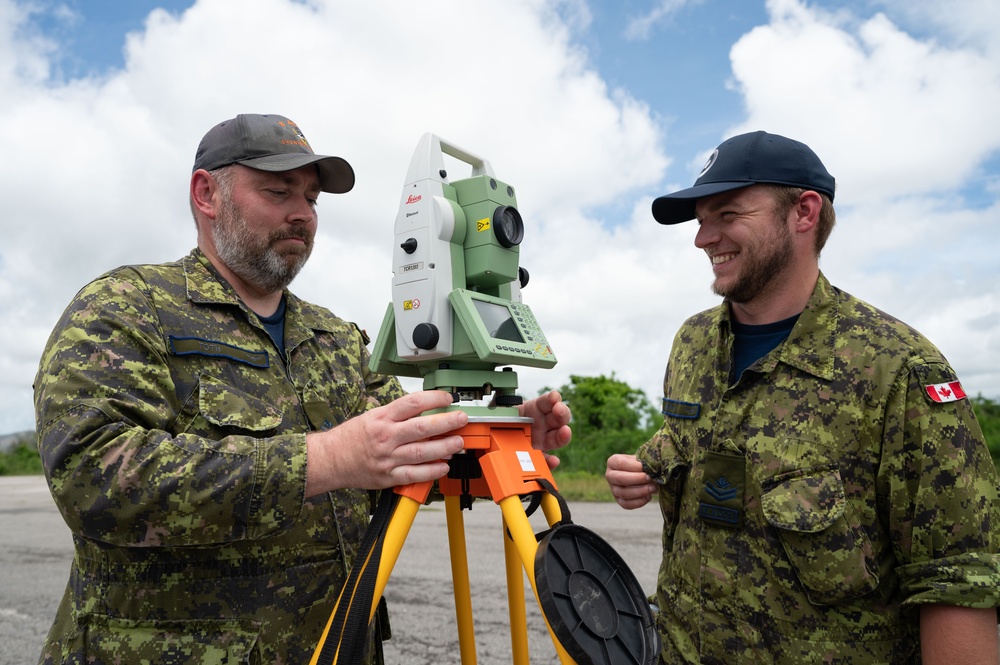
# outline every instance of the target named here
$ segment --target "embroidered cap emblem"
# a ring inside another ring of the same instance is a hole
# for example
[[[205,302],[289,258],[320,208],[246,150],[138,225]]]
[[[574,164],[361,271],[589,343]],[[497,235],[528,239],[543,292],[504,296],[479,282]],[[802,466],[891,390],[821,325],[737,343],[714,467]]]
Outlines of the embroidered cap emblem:
[[[708,159],[705,165],[699,174],[698,178],[704,176],[715,163],[719,155],[718,149],[715,149]]]

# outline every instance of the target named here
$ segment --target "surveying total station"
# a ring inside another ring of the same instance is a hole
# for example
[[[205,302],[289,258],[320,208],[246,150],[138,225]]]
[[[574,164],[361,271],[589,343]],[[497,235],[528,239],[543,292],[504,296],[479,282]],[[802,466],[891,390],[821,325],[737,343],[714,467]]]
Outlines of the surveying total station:
[[[628,566],[603,539],[572,521],[541,451],[531,448],[531,418],[520,417],[517,376],[511,365],[549,369],[557,363],[553,350],[521,294],[529,274],[519,265],[519,247],[525,231],[512,186],[496,179],[490,163],[428,132],[421,138],[410,163],[395,222],[392,295],[369,365],[377,373],[422,378],[424,389],[452,392],[455,403],[446,409],[467,411],[469,423],[457,432],[464,438],[465,448],[449,461],[450,472],[436,483],[445,501],[461,663],[476,663],[470,583],[462,510],[471,509],[476,498],[489,498],[501,507],[513,664],[529,663],[523,578],[526,574],[561,663],[628,664],[645,665],[656,660],[660,647],[651,612],[641,588]],[[428,500],[434,482],[405,485],[383,493],[348,579],[312,658],[311,665],[352,665],[362,660],[366,634],[419,506]],[[473,167],[469,178],[450,181],[443,161],[446,154]],[[540,505],[550,529],[536,535],[527,517]]]

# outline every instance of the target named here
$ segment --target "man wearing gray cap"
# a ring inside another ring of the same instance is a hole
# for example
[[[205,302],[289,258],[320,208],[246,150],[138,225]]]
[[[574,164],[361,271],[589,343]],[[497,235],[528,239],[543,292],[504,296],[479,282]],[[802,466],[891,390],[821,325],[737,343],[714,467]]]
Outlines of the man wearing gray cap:
[[[41,654],[42,663],[308,663],[357,552],[369,516],[370,491],[435,479],[448,472],[447,459],[462,448],[462,438],[449,434],[468,420],[463,412],[420,414],[452,404],[452,396],[440,390],[405,395],[396,379],[369,372],[366,333],[327,310],[297,298],[287,288],[309,256],[318,222],[315,207],[320,192],[347,193],[354,186],[354,171],[343,158],[315,154],[297,124],[280,115],[244,115],[222,122],[207,133],[198,148],[190,183],[190,202],[198,233],[198,247],[176,263],[120,267],[87,284],[68,306],[47,343],[34,385],[39,446],[52,494],[73,534],[75,554],[67,590]],[[525,403],[521,414],[534,418],[533,443],[543,451],[569,442],[569,411],[555,391]],[[370,640],[367,659],[378,659],[380,641]]]
[[[664,380],[663,427],[634,455],[612,455],[605,476],[619,505],[636,509],[657,495],[664,520],[663,553],[655,599],[663,663],[998,663],[997,608],[1000,603],[1000,517],[997,513],[998,477],[971,406],[948,360],[917,331],[831,285],[819,269],[819,255],[834,225],[835,181],[812,150],[801,142],[759,131],[730,138],[715,149],[693,187],[655,199],[653,218],[666,225],[697,219],[696,246],[706,252],[714,274],[713,290],[724,302],[687,320],[675,337]]]

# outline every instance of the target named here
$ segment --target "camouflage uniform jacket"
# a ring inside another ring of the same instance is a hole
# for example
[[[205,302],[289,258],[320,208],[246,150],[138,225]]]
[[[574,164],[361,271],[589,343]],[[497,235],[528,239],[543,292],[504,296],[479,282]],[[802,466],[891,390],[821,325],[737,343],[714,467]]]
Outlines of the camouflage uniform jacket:
[[[664,426],[637,454],[647,470],[661,486],[658,496],[664,520],[662,559],[656,596],[664,663],[920,663],[918,605],[932,603],[988,608],[1000,605],[1000,558],[998,554],[997,475],[969,401],[934,402],[925,387],[958,380],[940,352],[915,330],[834,287],[821,275],[810,301],[785,342],[750,366],[735,382],[730,380],[732,337],[727,303],[688,319],[676,336],[664,383]]]
[[[328,311],[286,293],[285,361],[256,317],[197,249],[180,261],[164,265],[128,266],[109,272],[83,288],[61,317],[44,351],[34,388],[40,449],[53,496],[74,537],[75,555],[68,587],[43,650],[42,663],[307,663],[318,640],[367,524],[370,500],[364,490],[344,490],[305,499],[306,432],[333,426],[403,394],[397,381],[369,374],[364,334]]]

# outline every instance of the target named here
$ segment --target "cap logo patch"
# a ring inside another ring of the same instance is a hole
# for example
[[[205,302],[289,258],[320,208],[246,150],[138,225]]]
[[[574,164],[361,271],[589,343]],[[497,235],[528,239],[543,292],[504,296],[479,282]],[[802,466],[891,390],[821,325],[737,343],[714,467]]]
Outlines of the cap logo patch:
[[[926,393],[933,402],[940,403],[944,403],[957,401],[966,398],[966,394],[959,381],[947,382],[949,383],[934,384],[925,386]]]
[[[715,149],[708,159],[705,165],[699,174],[698,178],[704,176],[715,163],[719,155],[718,149]]]
[[[292,131],[292,133],[297,137],[295,141],[282,140],[283,143],[291,143],[301,145],[308,148],[309,144],[304,135],[295,123],[290,120],[286,121],[279,121],[279,126],[284,127]]]

